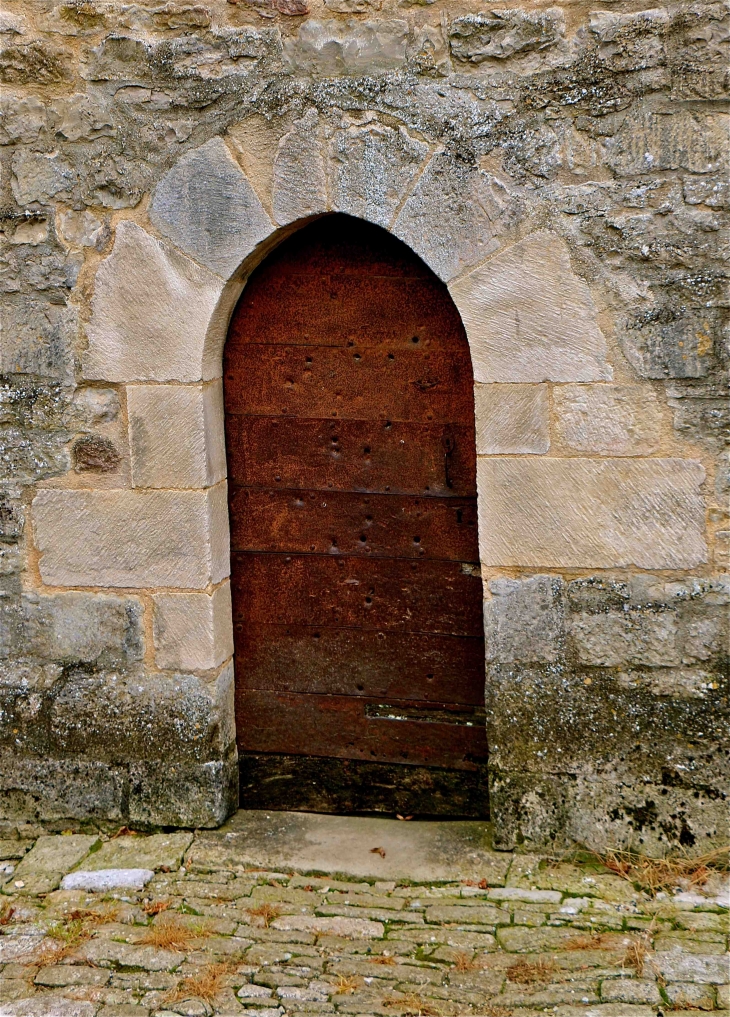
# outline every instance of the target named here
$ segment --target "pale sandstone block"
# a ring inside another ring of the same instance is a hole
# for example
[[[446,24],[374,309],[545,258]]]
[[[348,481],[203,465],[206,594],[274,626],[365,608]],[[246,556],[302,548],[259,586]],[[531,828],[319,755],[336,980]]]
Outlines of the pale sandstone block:
[[[604,568],[633,565],[642,568],[689,568],[708,560],[704,532],[704,501],[699,490],[706,474],[698,461],[677,459],[607,460],[524,458],[478,459],[479,527],[482,562],[488,565],[508,566]]]
[[[658,401],[654,392],[650,387],[635,385],[574,385],[555,386],[553,391],[557,436],[566,446],[581,451],[614,456],[643,455],[656,451],[660,443],[661,414]]]
[[[330,166],[333,206],[338,210],[386,227],[429,151],[428,145],[410,136],[403,127],[396,129],[376,122],[363,126],[353,125],[336,133],[330,148]]]
[[[201,588],[224,579],[229,573],[229,547],[226,484],[202,491],[137,491],[121,489],[106,491],[48,489],[39,491],[33,502],[32,511],[36,543],[40,552],[40,570],[44,583],[58,586],[159,587]]]
[[[213,486],[225,478],[226,470],[222,385],[219,380],[205,386],[131,385],[127,390],[133,486],[147,488],[200,488]]]
[[[490,217],[498,214],[488,174],[456,160],[446,153],[438,153],[429,162],[393,225],[392,232],[412,248],[442,280],[447,281],[497,249]],[[480,378],[476,380],[513,380]]]
[[[547,385],[482,385],[476,384],[475,389],[476,445],[478,454],[544,454],[549,448],[549,405]]]
[[[220,278],[179,253],[156,240],[134,223],[122,222],[117,227],[113,251],[99,266],[96,277],[91,320],[87,328],[89,346],[82,360],[85,378],[113,381],[176,381],[192,382],[220,376],[221,366],[207,351],[206,336],[223,287]]]
[[[547,232],[539,232],[515,245],[449,287],[463,320],[470,343],[475,381],[486,382],[597,381],[612,379],[612,370],[606,363],[606,342],[597,322],[597,310],[587,286],[572,270],[567,246],[560,236]]]
[[[209,670],[219,666],[233,654],[233,637],[230,584],[226,582],[209,595],[205,593],[177,594],[161,594],[153,596],[154,608],[154,629],[155,659],[158,667],[188,671]]]
[[[157,186],[150,207],[150,218],[154,225],[180,248],[201,264],[227,279],[255,247],[273,232],[274,226],[248,180],[220,138],[214,138],[199,148],[182,156]]]
[[[319,117],[316,110],[311,109],[299,120],[295,121],[291,131],[284,136],[279,144],[273,167],[273,184],[272,199],[273,213],[277,223],[284,224],[328,210],[324,158],[320,147],[319,128]]]

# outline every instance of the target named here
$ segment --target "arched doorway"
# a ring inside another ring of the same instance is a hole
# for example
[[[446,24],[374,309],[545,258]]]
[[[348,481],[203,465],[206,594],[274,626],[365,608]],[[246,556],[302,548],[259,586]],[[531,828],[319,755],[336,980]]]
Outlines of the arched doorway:
[[[231,531],[237,737],[241,763],[241,804],[245,807],[467,815],[487,814],[482,593],[478,562],[473,380],[468,344],[461,320],[445,286],[406,246],[380,228],[343,214],[319,218],[282,243],[252,275],[232,317],[223,360]]]

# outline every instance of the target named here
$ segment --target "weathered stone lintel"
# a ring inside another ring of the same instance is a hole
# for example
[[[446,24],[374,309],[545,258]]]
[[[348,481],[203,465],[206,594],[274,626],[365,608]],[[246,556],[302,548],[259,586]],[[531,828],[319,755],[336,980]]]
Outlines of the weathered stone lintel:
[[[566,459],[528,458],[478,459],[479,521],[481,561],[489,566],[608,568],[633,565],[648,569],[687,569],[706,561],[704,502],[700,490],[705,474],[699,461],[678,459]]]
[[[229,574],[229,542],[226,485],[222,483],[203,491],[137,491],[41,490],[35,497],[32,510],[36,543],[41,554],[40,569],[43,581],[49,585],[148,588],[163,587],[201,589],[211,583],[216,584]]]

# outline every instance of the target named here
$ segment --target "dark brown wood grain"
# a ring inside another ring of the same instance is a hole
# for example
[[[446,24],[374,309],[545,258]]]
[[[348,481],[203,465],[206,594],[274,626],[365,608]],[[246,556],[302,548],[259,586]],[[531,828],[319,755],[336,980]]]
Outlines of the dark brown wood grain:
[[[486,736],[483,718],[454,712],[454,724],[367,716],[367,705],[382,705],[365,697],[325,696],[309,693],[283,693],[240,689],[236,691],[237,713],[250,719],[239,733],[239,746],[245,751],[314,755],[408,764],[443,766],[455,769],[475,769],[487,756]],[[390,712],[395,718],[400,714],[396,705]],[[469,719],[473,726],[455,721]]]
[[[232,318],[223,362],[231,528],[237,734],[242,761],[242,801],[270,807],[397,807],[422,813],[484,814],[486,810],[482,593],[478,559],[473,382],[468,344],[459,315],[444,285],[404,245],[378,228],[341,215],[322,218],[285,241],[251,276]],[[364,775],[367,767],[380,767],[370,793]],[[263,783],[260,793],[252,790],[255,773]]]
[[[238,485],[278,489],[306,488],[455,497],[473,497],[475,468],[473,429],[463,424],[362,420],[337,420],[279,417],[229,415],[226,423],[232,488]]]
[[[484,703],[484,646],[481,637],[455,637],[429,633],[379,631],[306,625],[283,625],[237,621],[234,625],[235,651],[238,659],[246,664],[237,670],[236,683],[239,688],[288,692],[307,691],[323,695],[368,696],[394,701],[403,699],[427,703],[442,702],[478,706]]]
[[[292,552],[330,554],[335,546],[341,555],[432,559],[436,558],[465,562],[474,554],[477,525],[476,505],[473,498],[447,498],[368,494],[355,495],[351,492],[332,491],[258,489],[234,487],[230,494],[231,547],[235,551],[278,551],[283,547]]]

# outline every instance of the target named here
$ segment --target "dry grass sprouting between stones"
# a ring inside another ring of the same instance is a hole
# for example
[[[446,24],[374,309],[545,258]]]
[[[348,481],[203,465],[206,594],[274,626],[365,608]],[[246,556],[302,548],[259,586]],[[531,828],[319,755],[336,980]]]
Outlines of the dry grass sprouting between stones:
[[[397,997],[393,996],[386,997],[381,1001],[384,1008],[399,1008],[404,1017],[442,1017],[442,1011],[435,1003],[424,1000],[416,993],[406,993]]]
[[[541,958],[536,962],[531,962],[521,959],[506,969],[507,978],[514,983],[523,984],[540,984],[548,982],[560,971],[559,967],[554,960],[547,960]]]
[[[204,928],[192,928],[182,925],[171,916],[165,920],[150,927],[138,941],[139,945],[148,945],[156,948],[177,951],[184,951],[193,939],[199,938],[208,934]]]
[[[629,851],[621,852],[610,852],[605,855],[595,855],[605,867],[653,896],[660,892],[673,892],[679,885],[687,889],[699,889],[703,887],[714,872],[727,872],[730,868],[730,846],[726,846],[696,857],[653,859]]]
[[[265,903],[257,907],[246,909],[251,918],[256,920],[254,924],[268,928],[271,922],[282,915],[282,909],[269,903]]]
[[[356,976],[348,976],[340,975],[336,987],[335,986],[337,994],[345,995],[354,993],[360,987],[362,983],[360,978]]]
[[[34,962],[43,965],[58,963],[93,936],[96,927],[114,921],[118,915],[119,908],[116,904],[100,909],[76,909],[69,912],[58,921],[52,924],[47,931],[47,937],[53,940],[53,944],[45,943],[34,955]]]
[[[454,955],[454,967],[459,972],[466,972],[474,970],[478,967],[473,961],[471,953],[461,952]]]
[[[609,946],[611,941],[611,934],[601,933],[592,933],[576,936],[566,941],[561,947],[568,951],[577,951],[597,949],[603,949]]]
[[[396,964],[395,958],[387,954],[384,954],[368,958],[370,963],[379,965],[392,966]]]
[[[643,977],[646,964],[650,951],[646,942],[641,939],[635,939],[627,948],[622,961],[622,966],[633,968],[638,978]]]
[[[171,907],[174,901],[170,900],[158,900],[147,903],[143,908],[144,913],[149,916],[155,916],[163,912]]]
[[[185,999],[198,998],[211,1005],[224,987],[225,980],[234,973],[240,961],[229,961],[225,962],[212,963],[202,968],[195,974],[184,978],[176,987],[165,994],[164,1001],[173,1004]]]

